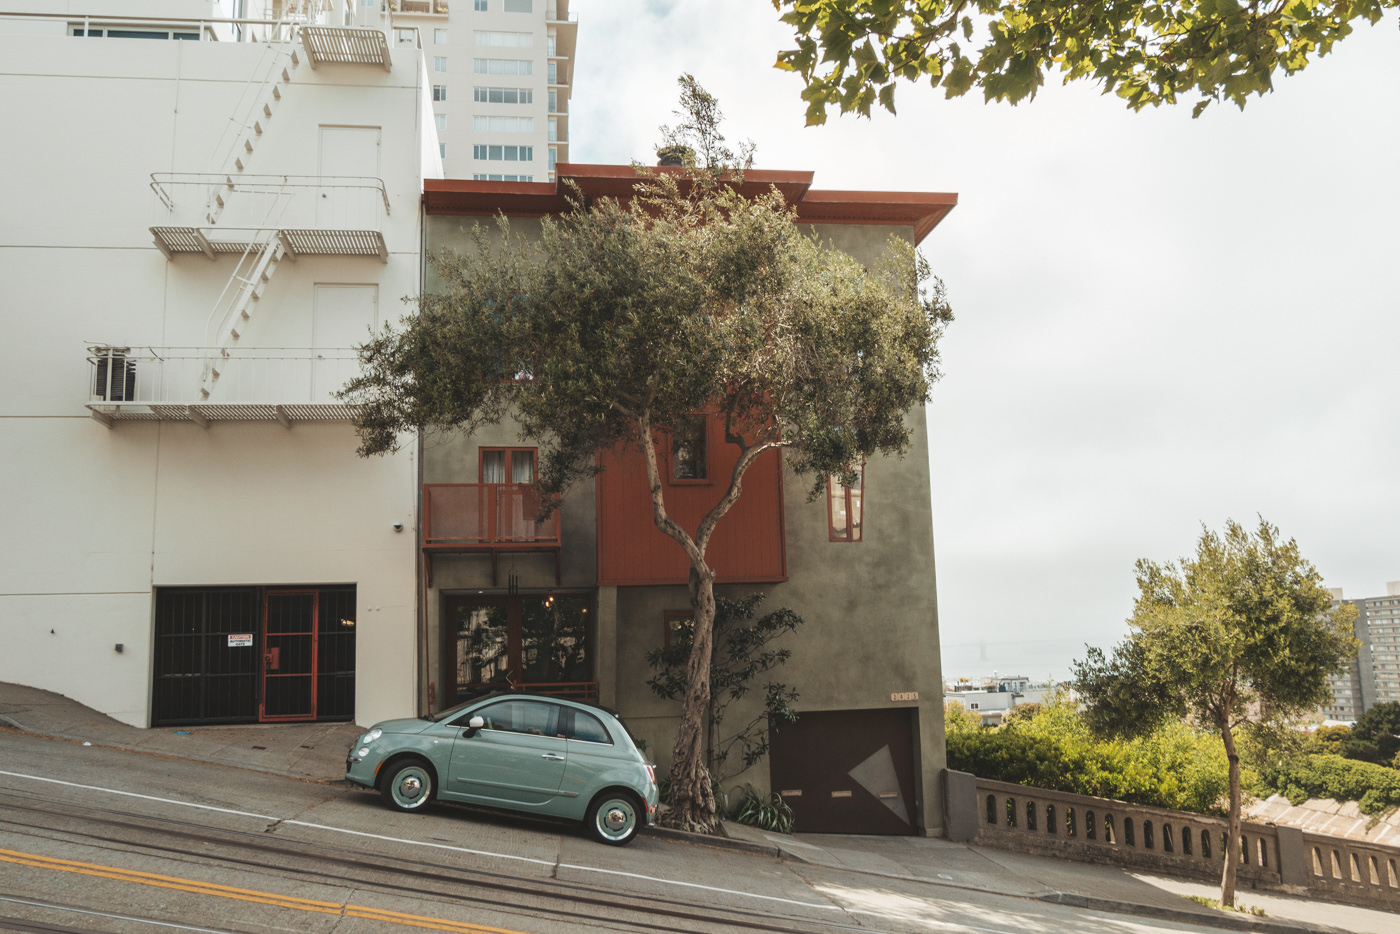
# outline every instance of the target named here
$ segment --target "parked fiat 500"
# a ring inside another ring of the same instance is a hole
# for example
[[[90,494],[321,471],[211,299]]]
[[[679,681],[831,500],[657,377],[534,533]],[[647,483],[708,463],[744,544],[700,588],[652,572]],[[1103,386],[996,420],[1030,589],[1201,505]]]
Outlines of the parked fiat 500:
[[[361,736],[348,753],[346,779],[355,785],[378,790],[390,807],[407,812],[422,811],[434,798],[582,821],[594,838],[611,846],[629,843],[643,823],[653,823],[659,798],[654,771],[616,716],[600,708],[556,698],[513,694],[477,699],[428,718],[391,720],[377,724]]]

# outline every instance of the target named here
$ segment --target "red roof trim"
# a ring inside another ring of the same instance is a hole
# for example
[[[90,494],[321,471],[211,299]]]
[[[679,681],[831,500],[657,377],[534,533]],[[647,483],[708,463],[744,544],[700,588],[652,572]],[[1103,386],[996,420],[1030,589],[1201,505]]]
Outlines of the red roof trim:
[[[512,217],[535,217],[564,213],[569,209],[567,180],[577,184],[585,198],[611,197],[625,199],[632,197],[638,178],[633,166],[558,164],[555,183],[488,182],[457,179],[425,179],[423,201],[428,215],[467,216],[493,216],[500,212]],[[956,193],[833,191],[811,190],[813,172],[766,170],[748,170],[739,191],[751,197],[776,187],[797,211],[800,220],[821,224],[863,224],[913,227],[916,245],[957,205]],[[653,171],[678,175],[681,169],[660,166]]]

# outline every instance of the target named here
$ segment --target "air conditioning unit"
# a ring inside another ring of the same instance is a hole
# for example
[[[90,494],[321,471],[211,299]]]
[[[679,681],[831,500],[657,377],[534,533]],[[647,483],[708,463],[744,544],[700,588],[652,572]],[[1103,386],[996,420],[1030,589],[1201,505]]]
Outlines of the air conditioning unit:
[[[94,374],[90,397],[95,401],[118,402],[135,401],[136,381],[136,360],[129,357],[130,348],[94,347],[88,349],[94,355],[90,358],[94,364]]]

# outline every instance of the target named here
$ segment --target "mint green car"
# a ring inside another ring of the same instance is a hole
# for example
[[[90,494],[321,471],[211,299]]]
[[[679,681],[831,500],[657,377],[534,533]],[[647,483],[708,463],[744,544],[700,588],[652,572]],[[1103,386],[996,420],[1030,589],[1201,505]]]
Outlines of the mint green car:
[[[643,824],[653,824],[659,799],[655,773],[620,720],[604,709],[553,697],[511,694],[477,699],[428,718],[389,720],[377,724],[359,738],[348,754],[346,778],[352,784],[378,790],[390,807],[407,812],[422,811],[434,798],[581,821],[594,838],[608,845],[629,844]]]

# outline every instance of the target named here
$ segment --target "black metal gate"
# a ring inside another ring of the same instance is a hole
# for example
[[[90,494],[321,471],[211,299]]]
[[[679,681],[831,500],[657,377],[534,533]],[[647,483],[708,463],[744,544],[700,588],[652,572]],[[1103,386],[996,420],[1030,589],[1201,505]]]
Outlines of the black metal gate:
[[[223,588],[159,588],[156,593],[152,712],[152,726],[258,722],[265,697],[264,678],[269,648],[276,648],[266,636],[268,596],[286,592],[284,588],[231,587]],[[309,616],[309,645],[314,647],[298,660],[307,673],[300,719],[352,720],[354,711],[356,589],[352,587],[299,588],[315,611]],[[273,698],[273,715],[263,719],[287,719],[280,698]],[[273,630],[287,626],[284,621],[274,623]]]

